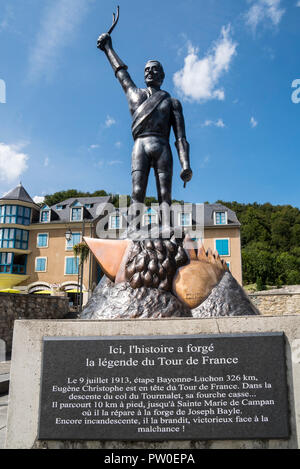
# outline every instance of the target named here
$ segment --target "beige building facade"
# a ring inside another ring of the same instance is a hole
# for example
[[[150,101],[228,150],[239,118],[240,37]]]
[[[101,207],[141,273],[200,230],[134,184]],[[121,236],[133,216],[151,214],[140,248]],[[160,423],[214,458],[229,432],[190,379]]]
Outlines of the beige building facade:
[[[110,197],[104,197],[69,199],[52,207],[36,205],[21,184],[0,199],[0,290],[5,291],[58,296],[68,296],[71,304],[80,303],[79,297],[82,291],[83,305],[87,301],[90,294],[100,280],[101,272],[93,255],[90,252],[83,266],[82,279],[78,257],[73,254],[73,246],[82,242],[83,236],[94,237],[97,223]]]
[[[74,256],[73,247],[82,242],[83,236],[94,238],[101,236],[97,227],[98,222],[104,220],[105,237],[119,237],[125,229],[125,211],[115,209],[111,206],[109,197],[93,197],[71,198],[50,207],[36,205],[21,184],[0,199],[0,291],[6,291],[69,297],[70,304],[76,305],[80,301],[79,296],[82,291],[82,301],[84,305],[101,278],[102,272],[93,255],[89,253],[84,265],[82,279],[78,257]],[[219,253],[221,258],[225,260],[237,281],[242,284],[241,244],[240,239],[240,224],[234,212],[220,204],[202,204],[201,230],[196,230],[196,240],[202,242],[205,248]],[[183,208],[179,206],[175,216],[177,226],[194,236],[197,220],[195,204],[187,204]],[[150,208],[145,207],[142,224],[148,226],[158,222],[158,211],[155,206]]]

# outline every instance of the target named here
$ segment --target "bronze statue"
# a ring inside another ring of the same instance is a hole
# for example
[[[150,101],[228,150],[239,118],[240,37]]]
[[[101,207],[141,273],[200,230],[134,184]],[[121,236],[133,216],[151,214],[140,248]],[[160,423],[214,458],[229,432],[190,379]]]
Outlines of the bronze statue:
[[[135,141],[132,154],[132,204],[144,202],[150,169],[153,167],[155,174],[159,203],[171,205],[171,201],[173,166],[173,160],[169,140],[171,127],[175,135],[177,151],[182,168],[181,177],[185,184],[192,179],[192,171],[190,167],[189,150],[189,145],[186,139],[184,118],[180,101],[171,97],[166,91],[160,90],[165,76],[162,65],[156,60],[147,61],[144,72],[145,81],[147,88],[141,89],[136,86],[128,72],[127,67],[115,52],[112,45],[111,34],[119,19],[119,6],[116,19],[114,14],[113,24],[108,33],[102,34],[98,40],[97,47],[104,51],[126,95],[133,121],[132,126],[132,134]]]

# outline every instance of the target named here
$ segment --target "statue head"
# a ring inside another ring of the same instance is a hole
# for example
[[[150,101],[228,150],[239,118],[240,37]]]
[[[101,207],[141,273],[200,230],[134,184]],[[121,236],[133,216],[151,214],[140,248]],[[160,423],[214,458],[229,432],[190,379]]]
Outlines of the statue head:
[[[165,76],[164,70],[160,62],[155,60],[150,60],[146,63],[145,68],[144,76],[145,78],[145,82],[147,86],[156,86],[160,87],[162,84],[164,80]]]

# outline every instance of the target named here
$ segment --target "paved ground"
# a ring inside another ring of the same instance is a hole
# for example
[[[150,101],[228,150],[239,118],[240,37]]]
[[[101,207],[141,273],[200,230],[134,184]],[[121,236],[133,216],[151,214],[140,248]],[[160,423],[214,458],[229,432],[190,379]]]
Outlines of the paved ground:
[[[0,362],[0,449],[4,448],[5,439],[6,435],[6,424],[8,405],[8,387],[10,368],[10,362]]]

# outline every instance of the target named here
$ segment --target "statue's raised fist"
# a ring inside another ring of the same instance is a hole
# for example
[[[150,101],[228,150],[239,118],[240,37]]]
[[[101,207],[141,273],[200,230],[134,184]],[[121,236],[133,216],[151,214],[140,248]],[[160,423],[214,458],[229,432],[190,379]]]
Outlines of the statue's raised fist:
[[[100,35],[97,42],[97,47],[101,50],[106,50],[104,49],[108,46],[112,47],[112,43],[110,34],[106,33]]]

